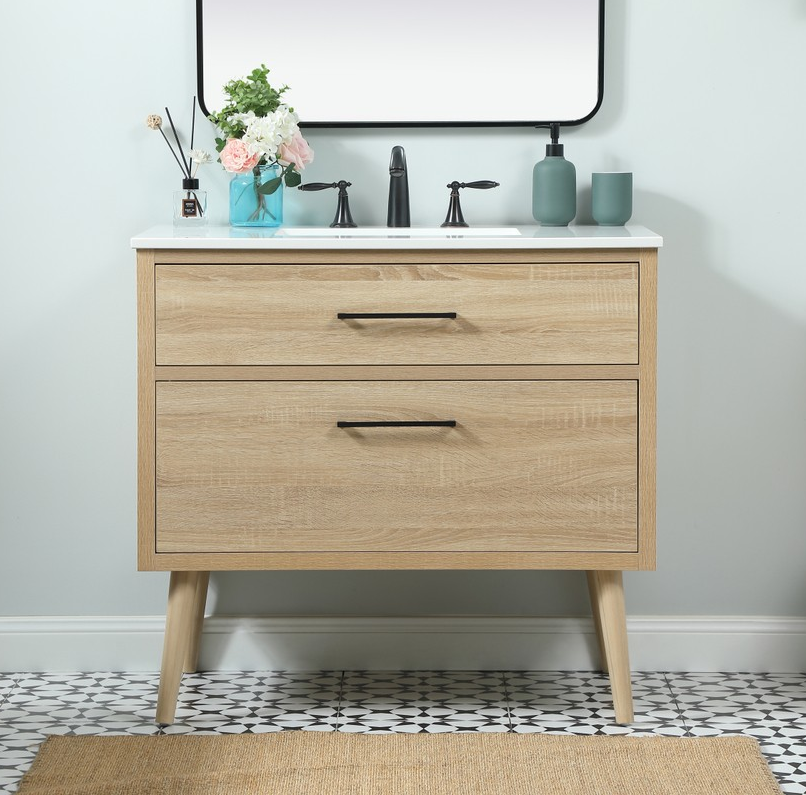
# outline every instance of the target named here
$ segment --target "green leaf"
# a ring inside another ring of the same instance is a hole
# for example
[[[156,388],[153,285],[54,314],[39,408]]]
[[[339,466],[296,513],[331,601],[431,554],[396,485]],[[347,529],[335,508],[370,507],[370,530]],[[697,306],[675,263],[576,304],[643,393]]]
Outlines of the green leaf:
[[[226,83],[223,89],[228,98],[228,102],[217,114],[211,115],[210,119],[226,137],[239,137],[244,128],[243,123],[234,121],[230,118],[235,114],[252,111],[260,117],[276,111],[282,102],[282,95],[289,87],[284,85],[277,90],[268,83],[269,68],[262,63],[243,79],[233,79]]]
[[[257,188],[257,192],[262,195],[269,195],[274,193],[279,188],[282,181],[282,177],[276,177],[264,183]]]
[[[296,187],[300,184],[302,180],[301,175],[292,168],[292,170],[286,172],[285,177],[285,184],[291,188]]]

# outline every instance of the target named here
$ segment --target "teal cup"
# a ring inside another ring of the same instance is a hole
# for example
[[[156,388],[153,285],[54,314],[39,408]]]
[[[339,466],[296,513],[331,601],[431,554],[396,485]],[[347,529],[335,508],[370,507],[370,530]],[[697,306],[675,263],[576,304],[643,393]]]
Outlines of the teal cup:
[[[627,223],[632,214],[633,176],[631,172],[599,172],[592,174],[592,216],[596,223],[603,226],[621,226]]]

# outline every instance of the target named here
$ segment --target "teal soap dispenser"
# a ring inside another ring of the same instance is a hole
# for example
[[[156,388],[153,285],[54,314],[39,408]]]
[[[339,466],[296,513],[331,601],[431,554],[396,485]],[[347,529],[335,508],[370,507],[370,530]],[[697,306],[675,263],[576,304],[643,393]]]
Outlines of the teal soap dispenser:
[[[551,134],[551,143],[546,145],[546,158],[534,165],[533,176],[533,217],[543,226],[567,226],[576,216],[576,167],[564,157],[564,146],[558,142],[560,123],[550,123],[549,127]]]

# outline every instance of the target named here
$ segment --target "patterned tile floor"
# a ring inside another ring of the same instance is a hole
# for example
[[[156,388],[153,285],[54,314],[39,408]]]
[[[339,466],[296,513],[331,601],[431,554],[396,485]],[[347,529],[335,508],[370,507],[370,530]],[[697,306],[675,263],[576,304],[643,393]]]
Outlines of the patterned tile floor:
[[[636,722],[628,727],[614,725],[608,680],[602,674],[586,672],[345,672],[303,673],[259,672],[219,672],[184,675],[175,724],[161,729],[153,723],[158,675],[137,673],[0,674],[0,793],[15,793],[20,779],[47,734],[156,734],[272,732],[294,729],[355,732],[443,732],[466,731],[701,736],[738,733],[756,737],[784,793],[806,793],[806,674],[633,673]]]

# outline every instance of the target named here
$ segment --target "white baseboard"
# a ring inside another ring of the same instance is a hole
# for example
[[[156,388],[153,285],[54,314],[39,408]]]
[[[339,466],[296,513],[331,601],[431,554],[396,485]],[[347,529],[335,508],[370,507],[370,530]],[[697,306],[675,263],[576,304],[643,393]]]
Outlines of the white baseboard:
[[[597,668],[594,633],[589,618],[528,618],[454,617],[417,618],[305,617],[298,618],[210,617],[205,622],[200,669],[205,670],[589,670]],[[769,617],[634,617],[627,620],[632,670],[667,671],[730,671],[779,672],[806,671],[806,619]],[[0,617],[0,671],[158,671],[160,663],[164,617]]]

